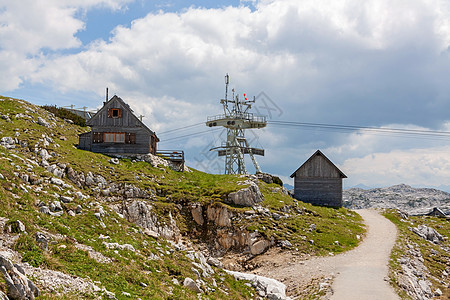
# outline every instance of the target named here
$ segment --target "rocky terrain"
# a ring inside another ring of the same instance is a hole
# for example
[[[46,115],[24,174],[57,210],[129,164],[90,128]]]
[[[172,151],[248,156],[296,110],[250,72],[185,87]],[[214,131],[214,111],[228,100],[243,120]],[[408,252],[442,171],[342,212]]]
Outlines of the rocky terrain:
[[[316,207],[291,199],[284,188],[274,183],[268,174],[240,176],[211,175],[187,168],[182,172],[160,157],[150,155],[127,157],[112,157],[76,149],[79,134],[88,130],[26,101],[0,97],[0,299],[130,299],[225,299],[285,299],[296,296],[285,289],[284,284],[265,277],[246,274],[256,267],[249,263],[254,258],[272,249],[310,256],[339,253],[357,246],[359,237],[365,232],[359,215],[344,208],[338,209]]]
[[[399,209],[410,214],[425,214],[431,211],[434,207],[438,207],[446,213],[450,215],[450,193],[430,188],[414,188],[408,185],[402,184],[391,186],[392,187],[370,189],[352,188],[343,191],[343,196],[344,206],[351,209],[368,208],[390,208]]]

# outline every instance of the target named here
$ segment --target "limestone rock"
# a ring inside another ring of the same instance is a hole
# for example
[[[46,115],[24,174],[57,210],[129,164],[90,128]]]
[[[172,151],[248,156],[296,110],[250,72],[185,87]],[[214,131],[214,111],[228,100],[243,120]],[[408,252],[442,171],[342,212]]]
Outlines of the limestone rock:
[[[204,223],[204,219],[202,213],[203,212],[201,204],[197,203],[195,205],[194,203],[191,209],[191,213],[194,220],[198,225],[203,225]]]
[[[9,300],[5,294],[4,293],[0,291],[0,300]]]
[[[226,270],[225,271],[229,274],[233,276],[239,280],[247,280],[252,282],[255,287],[257,291],[261,291],[265,295],[266,295],[268,299],[275,299],[286,300],[291,299],[285,295],[286,290],[286,286],[282,283],[274,279],[256,275]]]
[[[409,228],[410,230],[418,235],[422,238],[429,241],[434,243],[437,244],[444,240],[443,236],[440,234],[434,229],[425,225],[420,225],[417,227],[413,228]]]
[[[37,123],[42,126],[46,127],[50,127],[50,124],[44,119],[40,117],[38,117]]]
[[[183,287],[184,286],[197,293],[201,293],[202,292],[201,290],[194,280],[188,277],[186,277],[183,283]]]
[[[249,181],[249,186],[240,190],[236,192],[231,193],[228,195],[227,202],[237,205],[249,207],[251,207],[263,201],[264,197],[260,191],[260,190],[257,184],[252,181]]]
[[[270,244],[270,242],[266,240],[260,240],[258,241],[257,241],[251,245],[250,246],[250,250],[251,254],[256,255],[258,255],[264,252],[269,248]]]
[[[7,258],[0,254],[0,270],[2,273],[7,286],[7,295],[10,300],[32,300],[36,297],[40,295],[40,290],[35,286],[33,282],[26,277],[23,271],[23,269],[14,264]]]
[[[11,149],[15,148],[15,140],[10,137],[2,137],[0,140],[0,145],[6,148],[7,149]]]
[[[171,240],[178,240],[181,235],[180,231],[176,224],[175,220],[170,212],[168,214],[169,221],[162,224],[160,224],[156,215],[152,213],[153,208],[150,204],[145,201],[137,200],[126,200],[121,205],[112,207],[116,212],[124,216],[128,221],[133,223],[144,229],[147,228],[156,233],[163,238]]]
[[[232,213],[225,207],[215,206],[217,207],[209,206],[208,206],[206,214],[209,221],[214,221],[215,225],[223,227],[227,227],[231,226],[231,221]]]

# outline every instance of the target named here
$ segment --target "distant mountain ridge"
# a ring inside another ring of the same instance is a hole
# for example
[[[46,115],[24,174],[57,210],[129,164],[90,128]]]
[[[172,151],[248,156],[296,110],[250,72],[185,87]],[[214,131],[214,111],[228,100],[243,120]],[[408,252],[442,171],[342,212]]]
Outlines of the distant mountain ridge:
[[[397,208],[412,214],[422,214],[427,213],[435,207],[438,207],[448,214],[450,211],[450,193],[445,192],[434,188],[414,188],[405,184],[400,184],[389,187],[383,188],[364,189],[358,188],[351,188],[343,191],[343,197],[344,207],[355,209],[362,208]]]

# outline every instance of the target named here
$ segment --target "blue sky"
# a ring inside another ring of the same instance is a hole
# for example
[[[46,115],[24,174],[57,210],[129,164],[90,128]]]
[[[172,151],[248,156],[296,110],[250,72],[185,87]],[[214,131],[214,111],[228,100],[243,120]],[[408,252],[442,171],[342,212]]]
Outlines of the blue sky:
[[[96,109],[102,104],[106,87],[130,104],[136,114],[145,116],[144,121],[161,138],[160,149],[185,149],[190,166],[210,172],[223,172],[223,163],[208,149],[221,143],[224,134],[219,130],[210,130],[202,124],[208,116],[222,113],[219,100],[224,94],[223,76],[230,73],[232,87],[237,93],[258,96],[254,109],[271,120],[446,131],[450,130],[448,112],[450,108],[450,3],[443,0],[382,0],[298,1],[290,0],[220,1],[69,0],[65,1],[42,0],[0,1],[0,94],[24,99],[36,104],[74,105]],[[370,186],[384,186],[401,183],[417,186],[444,187],[450,185],[450,144],[446,139],[411,138],[404,135],[371,134],[365,131],[345,131],[269,125],[266,129],[247,133],[256,146],[265,148],[266,156],[259,159],[263,171],[275,174],[290,184],[289,175],[319,148],[349,176],[345,181],[346,187],[361,183]]]

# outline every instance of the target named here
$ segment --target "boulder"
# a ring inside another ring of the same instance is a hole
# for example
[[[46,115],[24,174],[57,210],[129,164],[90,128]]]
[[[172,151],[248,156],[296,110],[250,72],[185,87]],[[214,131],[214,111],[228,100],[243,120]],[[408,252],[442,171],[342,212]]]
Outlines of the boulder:
[[[260,191],[260,190],[257,184],[251,181],[249,181],[249,186],[240,190],[236,192],[233,192],[228,195],[227,202],[233,204],[247,207],[251,207],[263,201],[264,197]]]
[[[0,140],[0,145],[1,145],[7,149],[11,149],[15,148],[15,140],[10,137],[2,137]]]
[[[201,290],[194,280],[188,277],[186,277],[184,281],[183,286],[184,286],[193,291],[197,293],[201,293],[202,292]]]
[[[417,227],[413,228],[409,228],[410,230],[418,235],[422,238],[429,241],[434,243],[437,244],[444,240],[443,236],[440,234],[434,229],[425,225],[420,225]]]
[[[265,294],[268,299],[286,300],[291,299],[285,295],[286,285],[274,279],[247,273],[238,272],[226,270],[225,271],[229,274],[239,280],[244,280],[251,281],[256,290]]]
[[[191,209],[191,213],[194,220],[198,225],[203,225],[204,223],[204,219],[202,213],[203,212],[202,207],[199,203],[196,203],[195,205],[194,203]]]
[[[256,255],[258,255],[264,252],[269,248],[270,244],[270,242],[266,240],[259,240],[257,241],[251,245],[250,246],[250,250],[251,254]]]
[[[68,196],[61,195],[60,197],[60,201],[64,203],[69,203],[73,201],[73,198]]]
[[[38,117],[37,123],[42,126],[46,127],[50,127],[50,124],[44,119],[40,117]]]

